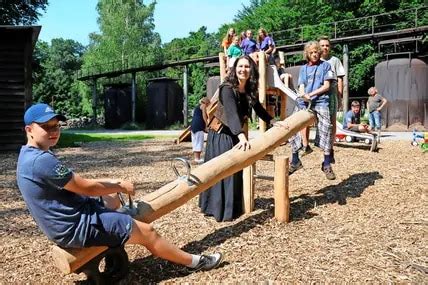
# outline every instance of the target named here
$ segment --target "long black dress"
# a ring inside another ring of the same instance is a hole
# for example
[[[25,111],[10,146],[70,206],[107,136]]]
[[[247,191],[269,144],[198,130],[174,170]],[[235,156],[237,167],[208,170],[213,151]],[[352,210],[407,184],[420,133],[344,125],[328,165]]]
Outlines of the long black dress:
[[[219,100],[224,107],[224,111],[226,122],[223,122],[224,126],[220,132],[216,132],[210,129],[208,133],[207,143],[205,157],[206,162],[218,156],[231,149],[239,142],[238,135],[243,132],[242,128],[244,123],[244,119],[248,116],[250,104],[246,93],[235,93],[230,85],[224,85],[221,89]],[[243,214],[243,190],[242,170],[222,180],[204,192],[199,195],[199,205],[203,213],[207,215],[212,216],[219,222],[232,220]],[[257,100],[252,100],[251,106],[255,111],[258,116],[268,123],[272,118]]]

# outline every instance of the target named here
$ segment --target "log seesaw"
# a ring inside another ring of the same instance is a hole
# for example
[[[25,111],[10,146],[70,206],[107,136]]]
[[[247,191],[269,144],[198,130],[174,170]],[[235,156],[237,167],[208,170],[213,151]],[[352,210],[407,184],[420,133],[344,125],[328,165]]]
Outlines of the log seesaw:
[[[145,196],[141,200],[134,202],[136,210],[134,218],[143,222],[150,223],[184,204],[219,181],[251,165],[264,157],[303,128],[313,124],[316,115],[309,111],[302,110],[285,119],[283,126],[276,125],[251,141],[251,149],[247,151],[233,149],[207,162],[192,170],[186,175],[180,177],[157,190]],[[110,248],[102,246],[74,249],[61,248],[55,245],[52,250],[52,255],[55,265],[62,273],[67,274],[84,272],[91,281],[98,284],[109,283],[115,278],[120,279],[127,273],[129,260],[124,248]],[[99,263],[105,257],[106,269],[102,274],[99,270]]]

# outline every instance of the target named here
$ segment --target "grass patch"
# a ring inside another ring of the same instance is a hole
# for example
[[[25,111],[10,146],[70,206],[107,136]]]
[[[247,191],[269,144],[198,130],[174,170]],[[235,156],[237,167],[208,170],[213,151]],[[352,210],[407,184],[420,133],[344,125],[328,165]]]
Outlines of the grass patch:
[[[71,133],[63,132],[57,145],[59,147],[73,147],[80,146],[82,143],[98,141],[128,141],[139,140],[152,139],[155,137],[150,135],[132,134],[119,134],[97,133],[93,134],[87,133]]]

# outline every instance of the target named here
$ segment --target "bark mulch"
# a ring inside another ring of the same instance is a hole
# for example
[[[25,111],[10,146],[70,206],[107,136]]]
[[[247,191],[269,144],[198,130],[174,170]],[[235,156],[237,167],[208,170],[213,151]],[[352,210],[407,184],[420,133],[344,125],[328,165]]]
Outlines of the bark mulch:
[[[207,272],[190,273],[184,268],[151,256],[145,248],[138,246],[126,246],[130,261],[130,273],[120,284],[134,284],[184,282],[188,283],[199,282],[227,283],[234,282],[369,282],[428,283],[428,157],[407,141],[383,141],[377,153],[371,153],[365,144],[339,144],[336,148],[336,163],[333,167],[338,179],[331,181],[326,179],[320,169],[322,154],[320,149],[302,159],[305,168],[290,176],[291,222],[287,224],[278,223],[273,217],[273,182],[256,180],[255,211],[232,222],[219,223],[202,215],[197,206],[197,197],[184,205],[154,222],[155,229],[179,246],[193,253],[222,251],[226,256],[220,268]],[[39,230],[32,219],[16,186],[15,177],[17,153],[1,153],[0,158],[0,283],[62,284],[86,283],[84,274],[63,276],[55,267],[50,256],[51,244]],[[69,166],[85,177],[92,178],[111,177],[128,179],[134,182],[139,190],[135,200],[175,179],[171,166],[171,160],[176,157],[191,158],[191,143],[175,145],[169,140],[149,140],[141,142],[106,142],[88,143],[78,148],[58,149],[57,154]],[[257,174],[273,175],[273,162],[261,161],[257,163]],[[276,153],[290,153],[289,147],[277,148]]]

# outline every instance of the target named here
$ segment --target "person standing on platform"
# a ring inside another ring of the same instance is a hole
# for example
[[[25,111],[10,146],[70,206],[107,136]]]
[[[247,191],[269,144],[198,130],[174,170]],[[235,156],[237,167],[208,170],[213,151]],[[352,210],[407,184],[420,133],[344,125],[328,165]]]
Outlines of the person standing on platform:
[[[233,27],[229,28],[227,34],[225,36],[222,41],[222,45],[224,52],[225,56],[227,54],[227,50],[230,46],[232,44],[233,38],[236,35],[235,30],[236,29],[232,28]]]
[[[274,55],[276,51],[276,47],[274,42],[271,36],[269,36],[266,30],[262,28],[260,28],[258,32],[258,38],[257,36],[258,42],[258,47],[260,51],[264,51],[266,56],[267,61],[270,65],[274,65]]]
[[[246,37],[240,44],[242,50],[244,54],[245,55],[249,55],[253,60],[256,64],[258,61],[258,53],[257,55],[258,50],[256,41],[253,39],[253,35],[251,30],[247,30],[245,34],[247,36]]]
[[[232,42],[232,43],[227,50],[227,62],[228,70],[230,70],[233,66],[234,63],[236,59],[243,55],[243,52],[239,44],[239,38],[238,36],[234,36]]]

